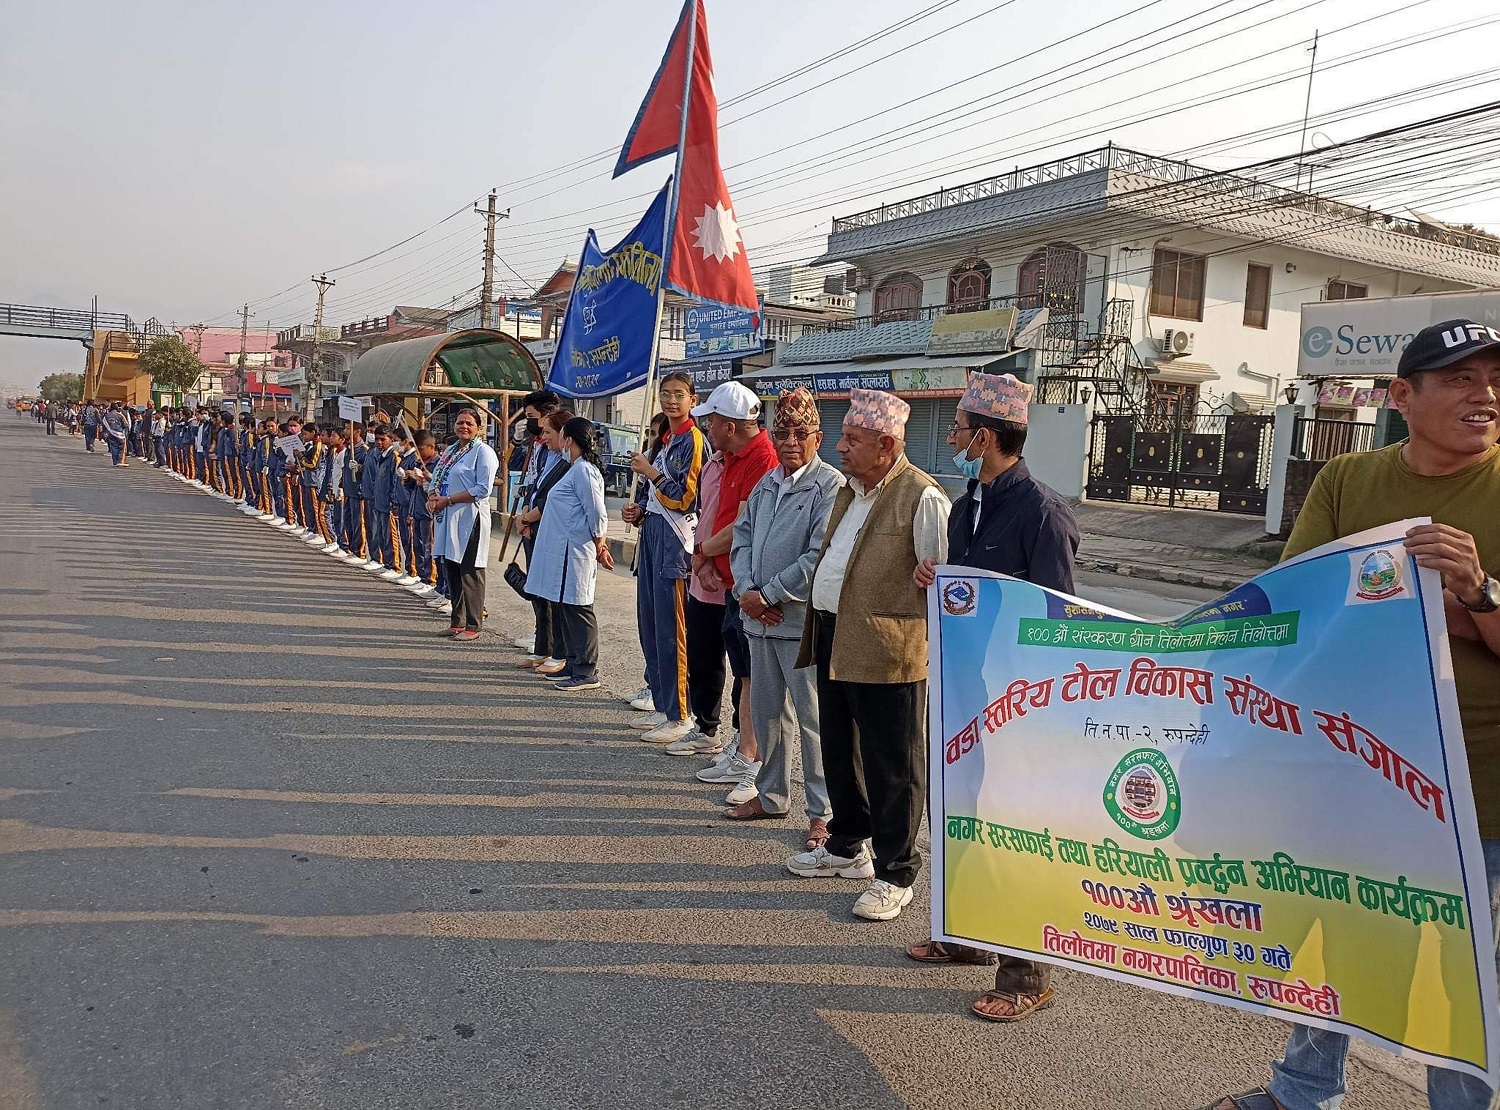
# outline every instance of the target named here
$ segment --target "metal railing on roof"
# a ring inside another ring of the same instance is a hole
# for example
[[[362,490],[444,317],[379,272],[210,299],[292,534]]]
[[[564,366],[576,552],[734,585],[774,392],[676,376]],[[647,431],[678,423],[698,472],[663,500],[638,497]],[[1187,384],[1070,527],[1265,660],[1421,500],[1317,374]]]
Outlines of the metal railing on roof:
[[[1160,157],[1111,145],[1099,149],[934,192],[833,220],[833,235],[870,227],[1085,174],[1115,170],[1170,184],[1183,184],[1239,201],[1251,200],[1267,208],[1293,208],[1479,253],[1500,255],[1500,238],[1486,234],[1448,229],[1341,202],[1313,193],[1285,188],[1254,178],[1208,169],[1178,160]]]

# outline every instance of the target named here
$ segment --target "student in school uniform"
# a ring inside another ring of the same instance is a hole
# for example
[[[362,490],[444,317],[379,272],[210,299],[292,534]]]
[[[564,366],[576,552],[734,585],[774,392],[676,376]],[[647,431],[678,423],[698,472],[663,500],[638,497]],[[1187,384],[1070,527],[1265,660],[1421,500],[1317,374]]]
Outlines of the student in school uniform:
[[[341,558],[345,552],[341,545],[343,472],[347,463],[346,439],[342,429],[332,426],[323,433],[325,451],[323,468],[321,472],[317,492],[320,512],[328,539],[323,549],[326,554]]]
[[[352,429],[352,436],[347,442],[345,452],[345,464],[342,472],[341,545],[345,550],[344,560],[352,565],[362,563],[369,558],[365,534],[364,505],[360,492],[360,476],[366,449],[363,424],[356,422]]]
[[[127,416],[118,402],[114,402],[104,414],[102,424],[113,465],[119,468],[124,468],[128,466],[124,458],[129,432],[129,424]]]
[[[277,527],[289,526],[285,479],[286,475],[286,458],[283,452],[275,446],[275,440],[281,437],[282,430],[277,420],[270,418],[266,423],[265,450],[263,468],[270,504],[269,511],[273,517],[270,523]]]
[[[401,576],[396,569],[396,555],[391,527],[393,486],[396,466],[394,439],[389,425],[380,424],[374,429],[375,439],[373,449],[367,452],[361,478],[361,492],[366,508],[366,529],[371,558],[365,565],[371,569],[380,568],[379,576],[390,581]]]
[[[326,546],[329,541],[325,524],[318,510],[316,489],[324,463],[325,448],[319,437],[319,430],[316,423],[310,422],[301,426],[300,434],[303,445],[297,456],[297,485],[299,512],[305,533],[302,537],[306,543]]]
[[[431,469],[438,455],[435,440],[431,432],[424,429],[413,434],[414,448],[405,465],[409,493],[411,549],[412,553],[409,568],[416,581],[412,585],[412,592],[421,597],[436,598],[436,563],[432,556],[433,518],[426,504],[426,485],[432,478]]]
[[[393,520],[393,533],[397,538],[397,568],[402,574],[394,581],[403,586],[414,586],[420,584],[415,572],[415,547],[413,533],[414,520],[411,503],[414,496],[421,495],[425,497],[419,487],[415,487],[408,476],[413,470],[420,469],[412,439],[404,428],[393,430],[396,437],[395,452],[396,457],[395,476],[392,492]]]

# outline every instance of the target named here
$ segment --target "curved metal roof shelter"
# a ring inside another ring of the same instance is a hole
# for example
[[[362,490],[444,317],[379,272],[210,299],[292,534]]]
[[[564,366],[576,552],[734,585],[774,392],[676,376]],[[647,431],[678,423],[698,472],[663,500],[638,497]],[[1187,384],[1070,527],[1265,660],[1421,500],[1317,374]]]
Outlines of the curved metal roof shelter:
[[[351,396],[440,394],[470,396],[491,396],[528,392],[542,388],[542,375],[535,359],[518,338],[490,329],[474,329],[402,340],[375,347],[359,357],[352,367],[343,392]]]

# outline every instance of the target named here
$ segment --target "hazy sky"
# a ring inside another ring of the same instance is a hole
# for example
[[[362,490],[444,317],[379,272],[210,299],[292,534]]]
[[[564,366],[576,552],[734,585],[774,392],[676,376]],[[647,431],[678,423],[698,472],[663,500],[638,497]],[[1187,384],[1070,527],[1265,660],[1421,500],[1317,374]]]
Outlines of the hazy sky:
[[[340,323],[407,305],[471,301],[480,278],[481,220],[464,213],[369,263],[350,264],[419,232],[499,186],[501,289],[520,293],[578,250],[585,227],[598,226],[605,241],[627,228],[670,169],[665,159],[610,182],[613,159],[663,49],[681,0],[555,0],[551,3],[220,2],[0,0],[0,302],[103,308],[175,323],[238,323],[238,305],[249,300],[255,328],[310,321],[315,271],[335,277],[326,322]],[[815,256],[833,216],[1112,142],[1226,168],[1297,150],[1311,33],[1323,32],[1311,105],[1319,144],[1500,97],[1500,16],[1491,0],[871,0],[856,5],[784,0],[708,0],[725,166],[753,266]],[[82,367],[79,346],[0,338],[0,380],[28,386],[47,373]],[[1400,199],[1445,218],[1500,225],[1500,186],[1476,189],[1472,179],[1456,201],[1430,181]],[[1418,101],[1422,88],[1473,74],[1467,86]],[[800,76],[786,76],[848,46],[851,52]],[[1264,127],[1276,132],[1254,143],[1226,141]],[[1345,109],[1391,97],[1382,109]],[[903,19],[911,23],[857,47]]]

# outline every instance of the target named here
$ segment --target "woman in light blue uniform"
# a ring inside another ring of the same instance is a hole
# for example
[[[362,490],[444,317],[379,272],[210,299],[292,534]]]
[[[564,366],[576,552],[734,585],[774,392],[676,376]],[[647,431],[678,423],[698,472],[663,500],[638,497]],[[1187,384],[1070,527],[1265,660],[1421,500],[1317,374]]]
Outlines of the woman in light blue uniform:
[[[610,570],[614,564],[607,545],[607,518],[596,428],[587,418],[575,417],[562,426],[556,440],[572,464],[549,492],[537,529],[525,591],[557,605],[567,665],[554,685],[559,690],[597,689],[598,628],[593,609],[596,564]]]
[[[452,608],[449,633],[458,641],[477,640],[484,610],[486,565],[489,557],[491,518],[489,500],[499,465],[497,454],[481,437],[478,411],[466,408],[455,418],[454,429],[457,439],[433,464],[427,503],[434,520],[433,557],[444,560]]]

